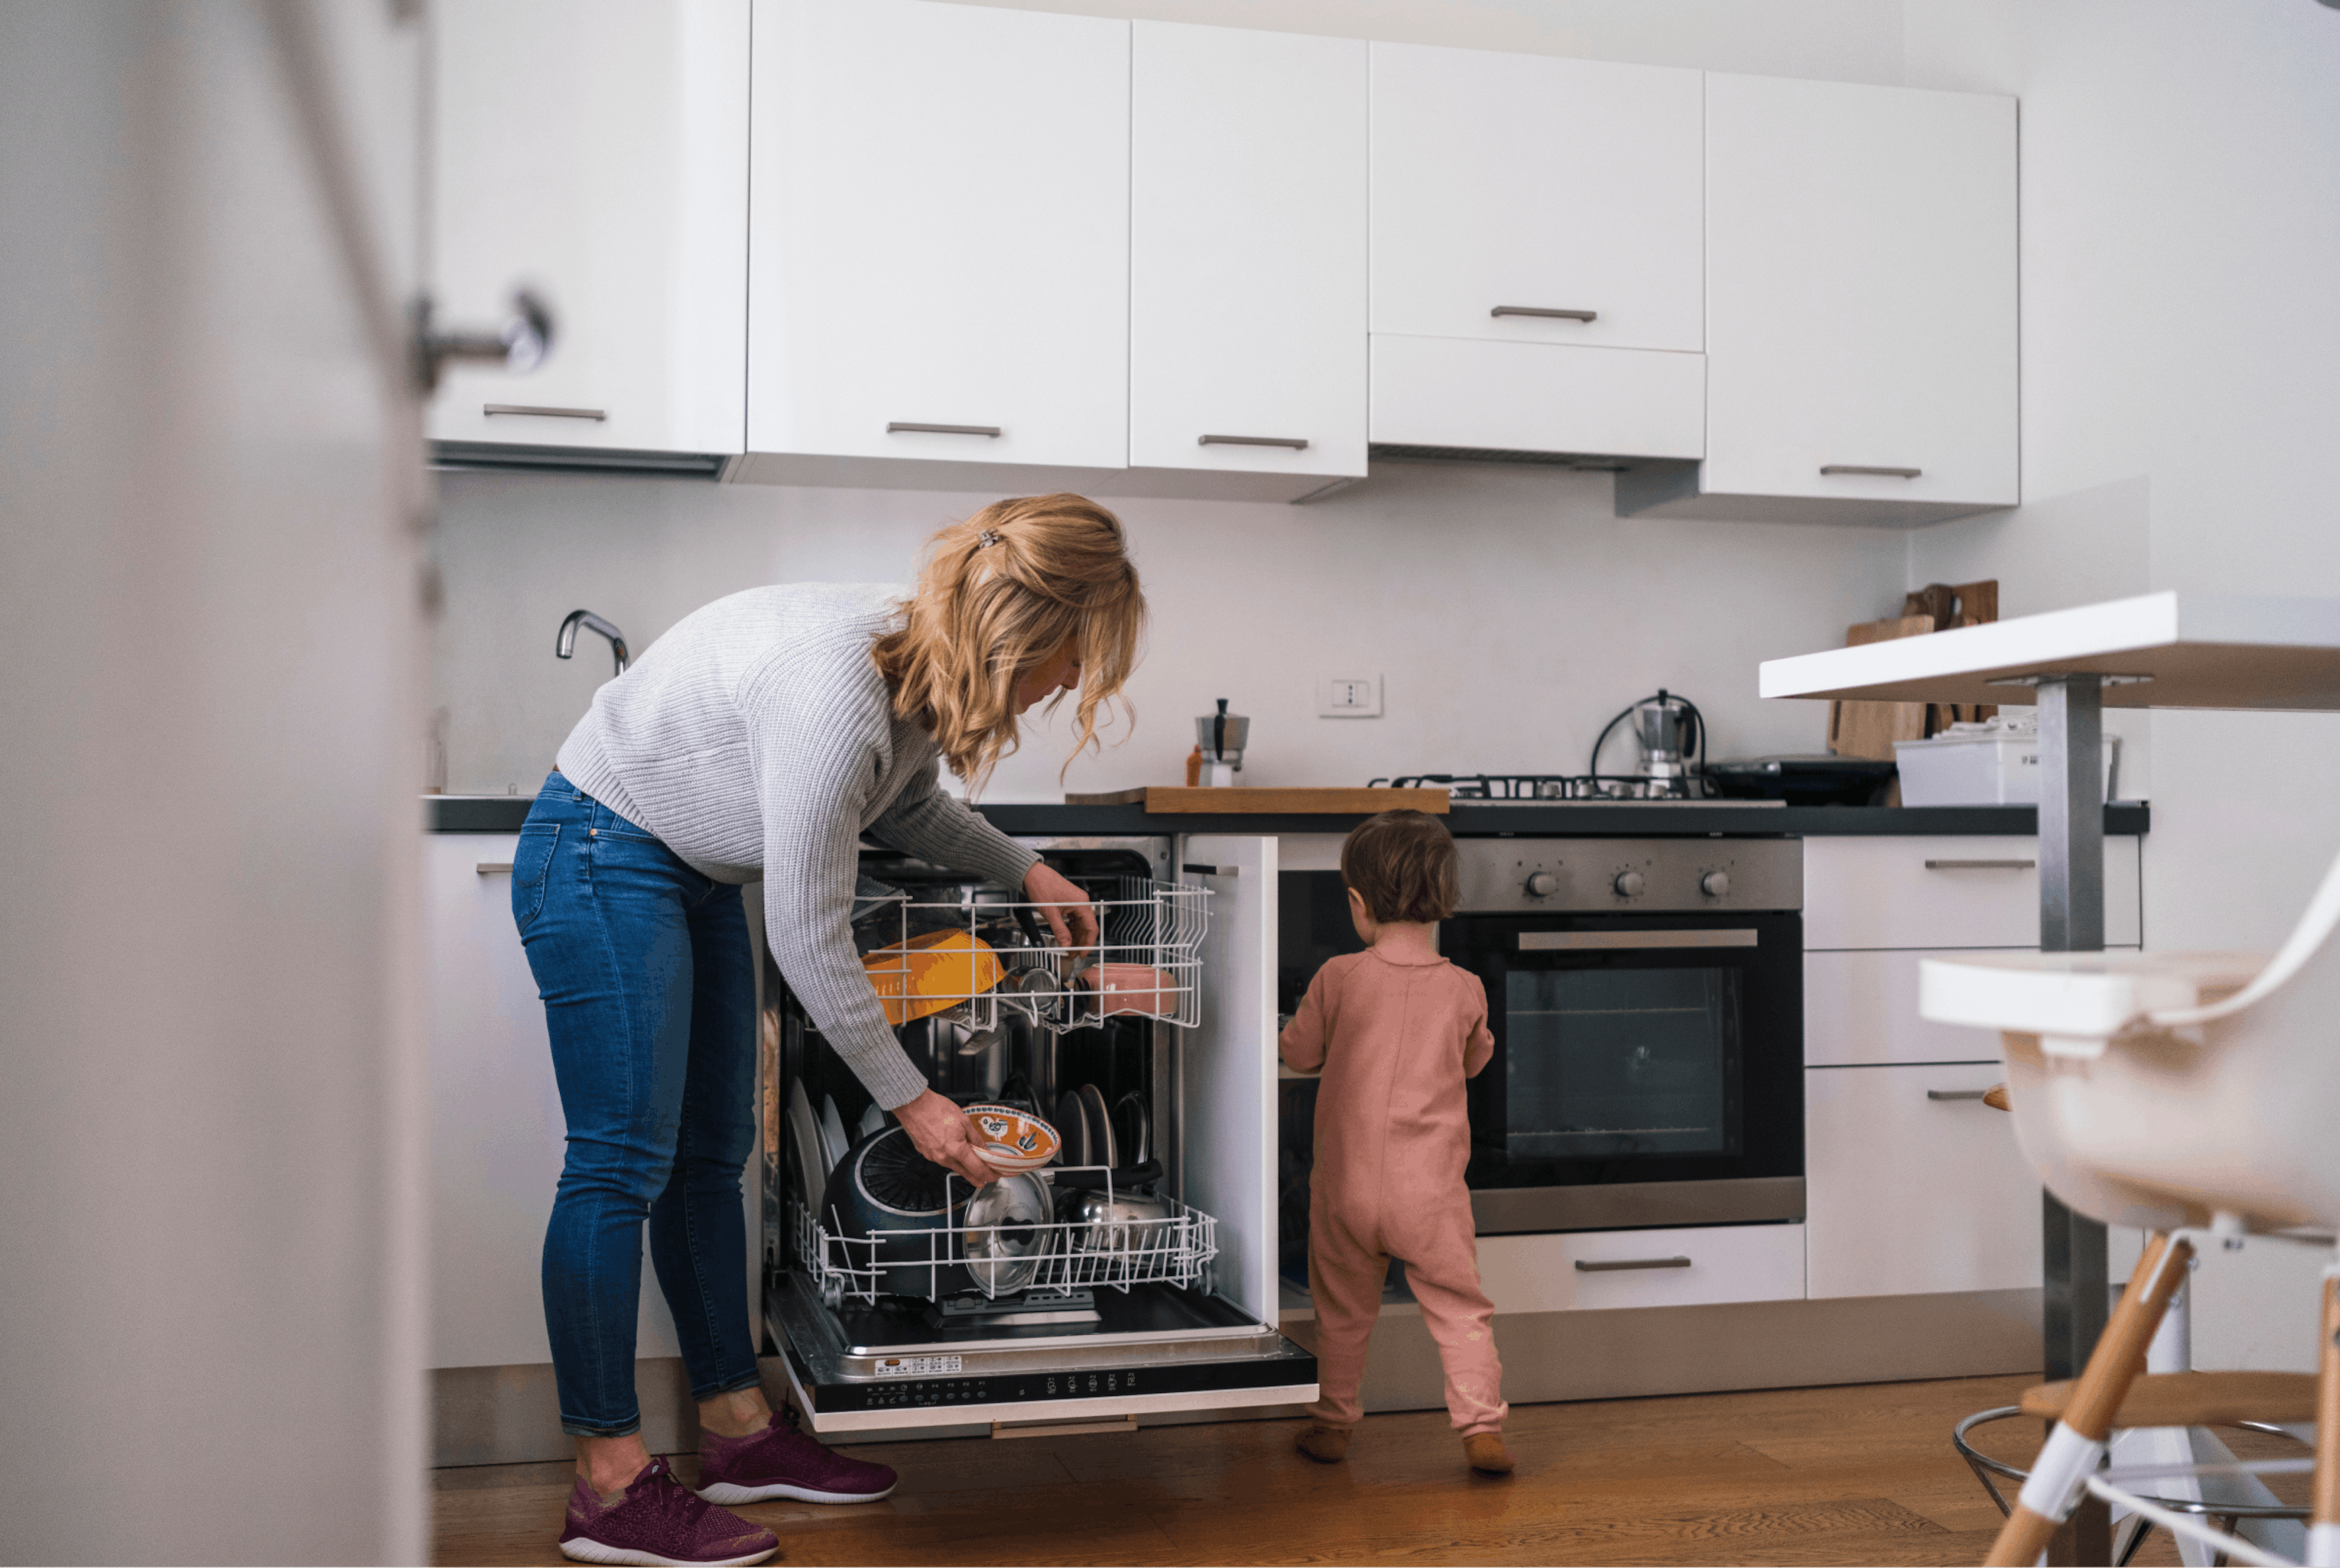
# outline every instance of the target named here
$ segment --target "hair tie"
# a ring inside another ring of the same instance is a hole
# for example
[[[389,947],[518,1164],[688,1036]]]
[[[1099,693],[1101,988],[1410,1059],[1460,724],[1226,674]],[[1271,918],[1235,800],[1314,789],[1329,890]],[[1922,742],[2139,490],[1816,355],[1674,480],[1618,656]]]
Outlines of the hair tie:
[[[1002,536],[996,530],[986,529],[978,536],[978,549],[987,549],[998,544],[1002,541]]]

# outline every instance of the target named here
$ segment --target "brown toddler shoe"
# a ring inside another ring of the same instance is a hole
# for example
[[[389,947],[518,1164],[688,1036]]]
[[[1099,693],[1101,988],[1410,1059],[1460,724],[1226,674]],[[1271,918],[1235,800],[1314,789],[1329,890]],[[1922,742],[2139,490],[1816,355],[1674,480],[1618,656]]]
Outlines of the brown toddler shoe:
[[[1301,1453],[1319,1462],[1328,1464],[1339,1463],[1344,1458],[1351,1434],[1349,1429],[1323,1423],[1314,1423],[1296,1438],[1294,1446]]]
[[[1472,1471],[1490,1475],[1502,1475],[1512,1474],[1515,1466],[1506,1450],[1500,1434],[1479,1434],[1466,1436],[1463,1441],[1466,1462]]]

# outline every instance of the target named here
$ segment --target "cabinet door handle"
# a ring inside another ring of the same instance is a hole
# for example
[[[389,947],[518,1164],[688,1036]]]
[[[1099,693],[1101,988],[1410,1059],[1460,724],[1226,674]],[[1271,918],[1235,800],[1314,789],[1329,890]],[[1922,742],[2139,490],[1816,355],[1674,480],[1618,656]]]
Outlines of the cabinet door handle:
[[[1598,312],[1589,310],[1499,305],[1490,311],[1491,317],[1497,318],[1514,316],[1569,320],[1590,323],[1597,319]]]
[[[1234,435],[1204,434],[1198,438],[1198,445],[1221,444],[1288,448],[1294,451],[1305,451],[1310,443],[1305,438],[1274,438]]]
[[[1003,434],[1002,427],[904,422],[889,422],[887,427],[887,433],[911,432],[973,435],[997,439]]]
[[[1916,467],[1882,466],[1842,464],[1822,465],[1819,471],[1823,476],[1836,475],[1893,477],[1913,479],[1922,476],[1922,469]]]
[[[491,416],[504,415],[576,419],[604,422],[608,417],[605,410],[550,406],[489,403],[482,406],[483,415]]]
[[[1573,1265],[1576,1271],[1589,1273],[1690,1267],[1693,1261],[1688,1256],[1677,1255],[1664,1258],[1596,1261],[1576,1260]]]
[[[1925,868],[1931,870],[2017,869],[2035,869],[2037,865],[2036,859],[2023,858],[1929,858],[1924,863]]]
[[[1956,1090],[1929,1089],[1926,1096],[1929,1101],[1981,1101],[1988,1091],[1981,1089]]]
[[[509,862],[481,862],[476,865],[476,875],[483,877],[498,874],[510,874],[513,869],[513,864]]]

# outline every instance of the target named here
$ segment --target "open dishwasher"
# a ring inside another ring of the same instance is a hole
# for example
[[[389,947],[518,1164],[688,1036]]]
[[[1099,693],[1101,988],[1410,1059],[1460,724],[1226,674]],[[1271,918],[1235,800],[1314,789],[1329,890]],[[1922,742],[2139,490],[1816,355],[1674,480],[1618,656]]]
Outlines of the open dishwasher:
[[[1316,1397],[1314,1358],[1275,1331],[1274,839],[1215,836],[1023,839],[1091,897],[1102,946],[1087,955],[1056,948],[1024,895],[887,850],[865,848],[854,912],[854,939],[899,1039],[933,1087],[961,1103],[1040,1118],[1062,1143],[1049,1165],[977,1190],[925,1160],[831,1050],[768,959],[760,1024],[765,1327],[815,1433],[990,1424],[997,1432],[1129,1422],[1146,1414],[1301,1404]]]

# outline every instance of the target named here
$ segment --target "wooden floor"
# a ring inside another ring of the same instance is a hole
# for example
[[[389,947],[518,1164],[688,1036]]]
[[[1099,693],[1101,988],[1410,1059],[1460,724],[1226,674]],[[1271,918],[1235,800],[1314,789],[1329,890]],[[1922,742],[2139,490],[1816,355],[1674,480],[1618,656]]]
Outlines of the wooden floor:
[[[1241,1563],[1339,1562],[1600,1563],[1967,1563],[1979,1561],[2000,1518],[1948,1439],[1958,1417],[2013,1401],[2033,1378],[2018,1376],[1513,1407],[1507,1436],[1520,1471],[1506,1481],[1470,1476],[1442,1412],[1369,1416],[1343,1465],[1323,1466],[1291,1451],[1294,1422],[1252,1422],[1148,1428],[1131,1435],[1005,1441],[973,1439],[856,1446],[847,1452],[897,1466],[903,1482],[887,1503],[847,1508],[775,1503],[739,1510],[778,1533],[787,1563]],[[435,1472],[434,1562],[453,1564],[551,1563],[570,1475],[565,1464],[481,1467]],[[1988,1451],[2020,1465],[2037,1450],[2037,1425],[2018,1420],[1997,1426]],[[2137,1561],[2176,1561],[2158,1533]]]

